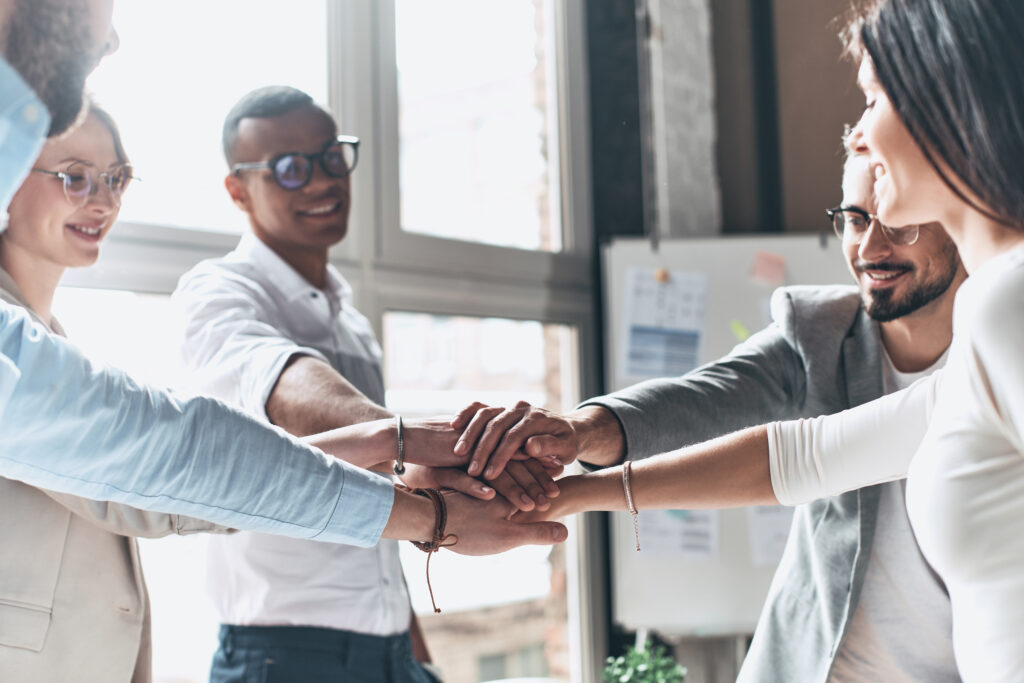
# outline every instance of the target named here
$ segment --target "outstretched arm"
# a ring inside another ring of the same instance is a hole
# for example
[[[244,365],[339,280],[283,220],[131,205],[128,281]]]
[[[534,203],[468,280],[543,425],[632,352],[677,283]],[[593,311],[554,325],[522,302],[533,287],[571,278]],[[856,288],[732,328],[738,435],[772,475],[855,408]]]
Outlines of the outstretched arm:
[[[685,509],[716,508],[783,503],[791,506],[873,484],[903,478],[926,430],[941,372],[921,380],[904,390],[834,415],[749,428],[721,438],[632,463],[632,496],[638,509]],[[523,520],[552,519],[577,512],[626,509],[621,467],[563,479],[559,482],[562,492],[549,511],[516,517]]]

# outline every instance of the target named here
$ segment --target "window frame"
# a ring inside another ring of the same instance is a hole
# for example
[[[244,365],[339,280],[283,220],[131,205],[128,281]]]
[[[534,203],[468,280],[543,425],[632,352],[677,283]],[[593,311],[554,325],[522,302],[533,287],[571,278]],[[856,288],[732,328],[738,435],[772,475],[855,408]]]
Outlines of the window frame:
[[[329,105],[339,121],[339,132],[361,136],[360,166],[354,177],[350,236],[331,252],[331,260],[353,284],[356,305],[381,337],[384,312],[393,311],[517,319],[569,325],[575,328],[579,396],[592,396],[599,388],[593,265],[596,251],[591,212],[590,146],[584,2],[553,0],[559,129],[560,213],[563,229],[563,251],[554,253],[494,246],[403,232],[398,215],[398,112],[395,55],[394,0],[342,0],[327,3]],[[170,294],[183,274],[201,260],[223,256],[237,244],[238,235],[211,230],[120,221],[104,243],[100,260],[92,268],[69,270],[61,285]],[[598,516],[583,516],[574,522],[577,534],[567,557],[570,656],[573,683],[599,679],[606,647],[604,537]]]

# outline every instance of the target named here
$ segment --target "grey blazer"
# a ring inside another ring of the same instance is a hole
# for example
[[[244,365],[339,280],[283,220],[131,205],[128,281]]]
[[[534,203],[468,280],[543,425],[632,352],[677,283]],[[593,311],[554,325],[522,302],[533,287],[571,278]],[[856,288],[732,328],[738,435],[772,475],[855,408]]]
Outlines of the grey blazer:
[[[224,527],[182,516],[148,512],[113,503],[93,501],[34,488],[21,483],[0,478],[0,679],[6,683],[29,683],[60,681],[145,683],[151,679],[150,607],[134,536],[151,537],[207,531],[228,531]],[[21,292],[7,273],[0,268],[0,299],[28,308]],[[48,325],[36,316],[36,321],[58,334],[64,333],[54,320]]]
[[[863,311],[855,286],[781,288],[773,294],[771,307],[774,323],[735,348],[728,356],[679,378],[650,380],[586,404],[605,406],[616,414],[624,429],[629,459],[636,459],[697,443],[742,428],[772,421],[831,414],[882,396],[882,347],[877,325]],[[874,536],[882,487],[901,485],[894,481],[797,507],[785,552],[775,576],[750,649],[738,679],[742,681],[826,681],[858,600]]]

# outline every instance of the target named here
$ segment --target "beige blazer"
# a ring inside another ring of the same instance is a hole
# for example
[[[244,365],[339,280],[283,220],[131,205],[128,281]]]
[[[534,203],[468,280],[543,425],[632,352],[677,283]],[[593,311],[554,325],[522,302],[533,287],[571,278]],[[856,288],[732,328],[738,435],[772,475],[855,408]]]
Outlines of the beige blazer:
[[[181,516],[147,512],[114,503],[98,502],[46,491],[0,477],[0,679],[6,683],[30,683],[66,681],[85,683],[147,682],[151,680],[151,643],[149,603],[135,536],[158,537],[173,534],[229,531],[224,527]],[[29,308],[15,282],[0,268],[0,300]],[[54,333],[64,335],[58,323],[34,318]]]

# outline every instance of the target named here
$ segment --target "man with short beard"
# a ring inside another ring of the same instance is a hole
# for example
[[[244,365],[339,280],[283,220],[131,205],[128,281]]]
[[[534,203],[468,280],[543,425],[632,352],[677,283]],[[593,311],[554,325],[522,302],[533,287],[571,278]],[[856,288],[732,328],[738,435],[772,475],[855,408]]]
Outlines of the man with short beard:
[[[670,451],[764,422],[835,413],[902,388],[943,365],[952,336],[952,311],[955,292],[966,276],[955,247],[939,224],[892,229],[878,223],[867,155],[854,153],[845,163],[842,204],[829,211],[857,286],[783,287],[772,296],[774,324],[740,344],[727,356],[679,378],[651,380],[588,402],[564,417],[524,405],[505,410],[473,406],[459,419],[477,421],[462,437],[469,445],[477,441],[469,474],[474,474],[488,458],[499,463],[522,448],[535,458],[576,456],[585,464],[602,467]],[[738,680],[746,682],[905,681],[958,682],[953,656],[950,605],[943,587],[920,555],[905,512],[902,481],[865,488],[797,507],[786,548]],[[859,139],[848,141],[857,153]]]

